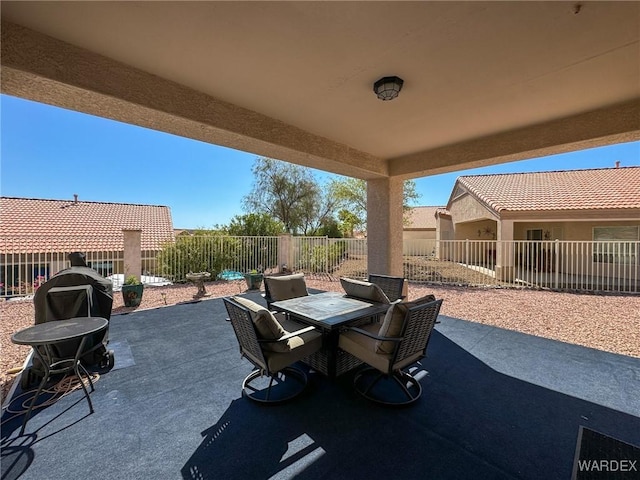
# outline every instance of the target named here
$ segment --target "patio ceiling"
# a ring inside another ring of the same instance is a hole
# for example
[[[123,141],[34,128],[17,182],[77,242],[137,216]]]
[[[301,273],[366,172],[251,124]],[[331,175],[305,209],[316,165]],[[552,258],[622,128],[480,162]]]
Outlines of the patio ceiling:
[[[9,94],[341,174],[371,179],[395,176],[410,178],[640,139],[640,2],[585,2],[580,8],[569,2],[1,2],[2,19],[2,92]],[[398,99],[389,102],[378,101],[371,88],[374,81],[386,75],[398,75],[406,81]]]

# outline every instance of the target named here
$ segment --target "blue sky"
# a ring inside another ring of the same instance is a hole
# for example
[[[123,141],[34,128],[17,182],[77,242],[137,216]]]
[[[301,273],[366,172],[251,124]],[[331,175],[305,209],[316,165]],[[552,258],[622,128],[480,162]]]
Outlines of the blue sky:
[[[80,200],[165,205],[171,208],[174,228],[210,228],[217,224],[226,224],[235,215],[242,214],[242,198],[250,191],[253,181],[251,171],[256,155],[225,148],[4,95],[0,95],[0,194],[4,196],[53,199],[71,199],[77,193]],[[613,167],[618,160],[622,166],[640,165],[640,141],[583,151],[416,179],[417,192],[421,195],[418,205],[445,205],[457,177],[461,175]],[[326,174],[318,172],[321,181],[327,178]]]

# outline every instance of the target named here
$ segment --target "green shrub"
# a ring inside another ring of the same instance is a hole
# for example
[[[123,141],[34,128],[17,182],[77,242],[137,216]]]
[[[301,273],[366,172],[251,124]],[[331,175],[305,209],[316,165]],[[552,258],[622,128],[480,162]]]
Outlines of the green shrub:
[[[129,275],[126,279],[124,283],[126,285],[137,285],[141,283],[137,278],[137,277],[133,275]]]

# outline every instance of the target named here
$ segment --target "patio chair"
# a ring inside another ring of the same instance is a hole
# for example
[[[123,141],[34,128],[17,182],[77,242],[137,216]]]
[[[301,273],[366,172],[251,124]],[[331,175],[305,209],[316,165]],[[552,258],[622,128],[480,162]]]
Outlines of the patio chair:
[[[355,390],[369,400],[387,405],[407,405],[415,402],[421,396],[422,388],[418,380],[406,369],[425,356],[427,346],[442,304],[442,300],[436,300],[432,294],[413,302],[395,303],[390,306],[382,325],[372,324],[361,327],[347,327],[340,333],[339,348],[349,353],[369,365],[357,374],[354,379]]]
[[[347,296],[356,298],[360,300],[369,301],[379,303],[388,304],[392,303],[383,290],[378,284],[345,277],[340,278],[341,285]],[[351,326],[360,326],[369,323],[380,323],[384,315],[384,313],[360,320]]]
[[[292,365],[322,348],[322,335],[313,326],[306,326],[290,320],[279,314],[277,319],[271,312],[255,302],[242,297],[223,298],[223,300],[240,347],[240,353],[256,367],[244,380],[242,386],[243,395],[254,401],[264,403],[278,403],[292,399],[303,392],[307,384],[307,375],[299,368]]]
[[[381,287],[375,283],[344,277],[340,277],[341,285],[347,296],[379,303],[391,304],[391,301]]]
[[[405,281],[404,277],[398,277],[375,274],[370,274],[368,277],[368,281],[379,286],[386,295],[390,302],[393,302],[399,299],[404,300],[403,290]]]
[[[264,297],[267,303],[267,308],[271,310],[271,303],[278,301],[291,299],[309,295],[303,273],[275,276],[265,276],[264,279],[265,292]]]

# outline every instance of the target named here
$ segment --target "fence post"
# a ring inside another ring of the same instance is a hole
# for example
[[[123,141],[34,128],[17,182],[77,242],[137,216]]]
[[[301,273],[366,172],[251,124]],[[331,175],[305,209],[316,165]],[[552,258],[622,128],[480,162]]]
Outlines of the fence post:
[[[465,255],[464,262],[466,266],[468,266],[470,262],[469,263],[469,258],[470,254],[469,249],[470,245],[469,244],[469,239],[465,239]]]
[[[495,268],[497,280],[502,282],[513,283],[515,276],[515,244],[513,232],[514,224],[513,220],[503,220],[498,222],[496,249],[496,261]]]
[[[560,264],[559,257],[560,257],[559,252],[560,248],[558,239],[555,239],[554,246],[554,267],[555,271],[554,280],[554,288],[558,290],[559,278],[559,262]]]
[[[133,275],[140,281],[141,271],[141,230],[135,230],[123,229],[124,241],[124,281],[126,281],[127,277]]]
[[[324,274],[328,274],[329,272],[329,251],[331,242],[327,235],[326,237],[325,235],[324,240],[325,247],[324,250],[325,255],[324,264]]]
[[[278,237],[277,252],[278,272],[282,272],[283,267],[285,264],[290,271],[293,267],[292,254],[292,235],[287,233],[288,234],[280,234]]]

